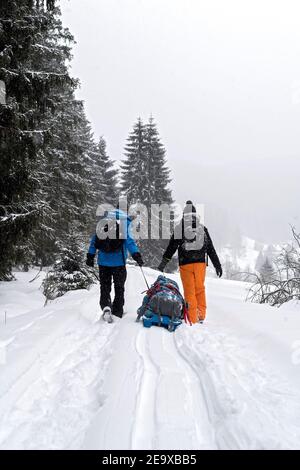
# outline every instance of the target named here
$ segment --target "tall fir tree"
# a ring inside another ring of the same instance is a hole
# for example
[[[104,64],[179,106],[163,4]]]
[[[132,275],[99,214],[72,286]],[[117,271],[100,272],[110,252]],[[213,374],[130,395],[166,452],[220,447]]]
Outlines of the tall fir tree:
[[[259,272],[261,268],[265,261],[265,257],[262,251],[260,250],[256,260],[255,266],[255,270]]]
[[[93,162],[95,147],[90,126],[85,116],[82,102],[76,101],[72,93],[70,95],[66,95],[61,107],[56,113],[57,121],[52,133],[51,144],[43,153],[44,161],[41,169],[39,191],[45,203],[45,207],[30,238],[35,264],[46,266],[53,263],[60,254],[70,243],[70,238],[74,237],[76,230],[76,239],[78,240],[81,233],[82,245],[86,239],[92,215],[92,202],[93,188],[91,180],[93,173]]]
[[[61,99],[61,103],[57,110],[55,120],[50,122],[53,128],[51,143],[44,153],[44,164],[40,182],[40,190],[44,195],[47,209],[38,223],[37,229],[33,232],[32,243],[36,263],[43,265],[54,264],[43,284],[45,296],[49,299],[62,295],[69,290],[87,287],[95,280],[93,274],[85,266],[85,258],[86,244],[90,234],[90,227],[95,216],[94,200],[95,196],[95,188],[93,182],[95,163],[98,158],[98,152],[89,123],[86,118],[82,102],[75,99],[73,91],[68,89]]]
[[[126,144],[124,153],[125,157],[121,165],[121,186],[122,194],[127,197],[128,206],[142,201],[143,197],[145,179],[143,170],[146,157],[146,129],[140,117],[137,121],[134,125],[131,133],[130,133]]]
[[[105,181],[103,167],[107,177],[113,179],[112,187],[114,192],[115,175],[102,143],[101,148],[95,143],[91,129],[84,112],[83,103],[75,99],[74,92],[79,82],[69,76],[69,63],[72,57],[73,35],[62,25],[60,12],[54,1],[28,0],[19,5],[12,0],[7,0],[0,4],[1,21],[0,28],[0,79],[6,84],[7,98],[0,110],[0,147],[1,151],[0,180],[4,190],[0,198],[1,235],[0,240],[0,279],[10,279],[12,266],[18,263],[24,266],[33,262],[44,266],[56,262],[44,285],[46,296],[50,292],[59,294],[67,290],[88,285],[92,280],[83,266],[85,248],[92,221],[95,216],[95,202],[102,199],[102,185]],[[62,288],[56,288],[56,282],[62,282]]]
[[[73,165],[80,157],[75,151],[74,141],[79,133],[82,137],[82,130],[86,128],[86,121],[82,103],[75,100],[74,91],[78,84],[77,80],[70,78],[68,69],[68,65],[72,57],[72,47],[74,43],[74,39],[69,30],[62,25],[60,9],[56,8],[51,12],[48,28],[40,34],[38,47],[34,47],[30,56],[31,67],[42,74],[49,73],[58,77],[63,75],[68,78],[61,87],[52,88],[49,98],[50,105],[41,117],[41,127],[47,130],[47,139],[44,146],[37,151],[37,172],[35,193],[39,200],[44,202],[30,237],[26,241],[26,261],[43,266],[53,263],[66,235],[66,221],[71,219],[66,217],[66,207],[68,213],[72,213],[73,202],[70,197],[66,197],[66,190],[71,194],[76,188],[74,182],[78,180],[76,172],[80,166]],[[80,148],[86,148],[83,138]],[[75,205],[81,208],[77,198]],[[24,248],[18,245],[18,250]],[[60,198],[56,198],[59,192]]]
[[[147,125],[146,126],[146,152],[145,173],[148,184],[146,187],[148,204],[154,203],[159,204],[166,203],[164,204],[173,204],[172,194],[168,184],[171,182],[170,175],[170,171],[166,163],[166,152],[164,147],[160,140],[159,134],[156,125],[152,116],[151,116]]]
[[[145,126],[139,118],[129,136],[125,150],[125,158],[122,165],[122,179],[121,186],[123,194],[127,196],[128,204],[142,203],[146,206],[148,215],[148,226],[143,228],[142,232],[147,234],[147,238],[142,238],[138,242],[144,258],[146,265],[154,267],[158,265],[167,242],[161,238],[162,232],[160,228],[160,239],[152,239],[151,223],[160,223],[163,221],[153,220],[152,204],[168,204],[170,208],[170,220],[166,222],[172,223],[172,205],[173,203],[171,191],[169,187],[170,179],[170,171],[167,166],[165,149],[160,139],[157,127],[152,117]]]
[[[275,277],[275,271],[272,263],[269,259],[267,255],[264,262],[261,266],[259,272],[262,283],[267,283],[272,281]]]
[[[97,150],[95,155],[94,166],[93,164],[94,169],[93,178],[92,178],[94,187],[96,200],[95,202],[99,204],[106,203],[116,207],[119,195],[118,180],[118,170],[114,166],[114,162],[109,156],[106,149],[107,145],[105,140],[102,136],[97,145]]]
[[[0,203],[0,279],[10,279],[12,265],[23,261],[26,250],[18,249],[30,234],[45,203],[37,197],[38,165],[38,155],[41,148],[46,144],[48,135],[47,130],[42,124],[43,117],[50,108],[54,110],[53,102],[51,98],[53,91],[63,89],[66,83],[71,81],[66,69],[58,73],[52,71],[50,66],[47,70],[42,70],[35,59],[38,51],[44,47],[40,42],[51,31],[54,14],[54,1],[29,0],[20,2],[12,0],[2,0],[0,6],[0,80],[5,83],[6,93],[6,99],[5,104],[0,105],[0,148],[1,152],[0,169],[0,184],[1,188]]]

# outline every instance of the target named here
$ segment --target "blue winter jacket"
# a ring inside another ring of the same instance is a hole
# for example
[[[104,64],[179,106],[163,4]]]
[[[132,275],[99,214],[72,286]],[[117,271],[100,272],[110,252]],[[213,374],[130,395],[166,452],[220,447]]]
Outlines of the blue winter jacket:
[[[105,252],[98,249],[98,257],[97,261],[98,265],[103,266],[108,266],[112,267],[123,266],[126,264],[126,260],[128,255],[128,250],[131,255],[139,251],[139,250],[135,242],[130,233],[131,232],[130,227],[131,220],[129,216],[120,210],[109,212],[108,216],[120,219],[121,223],[126,223],[126,238],[121,249],[117,251],[111,252]],[[97,250],[95,246],[96,233],[91,239],[89,250],[89,254],[95,255]]]

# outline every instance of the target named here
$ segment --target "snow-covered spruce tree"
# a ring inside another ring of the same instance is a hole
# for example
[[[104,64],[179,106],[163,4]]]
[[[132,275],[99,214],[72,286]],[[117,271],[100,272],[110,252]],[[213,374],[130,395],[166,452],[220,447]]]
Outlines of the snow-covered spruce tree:
[[[125,157],[121,165],[122,176],[121,183],[121,188],[123,195],[127,196],[127,201],[129,206],[137,203],[142,202],[145,180],[143,173],[144,163],[146,159],[146,147],[145,149],[146,129],[140,117],[134,125],[131,133],[130,133],[126,144],[124,153]]]
[[[61,265],[65,274],[68,270],[81,272],[81,277],[67,276],[62,291],[67,291],[66,285],[70,280],[70,289],[74,289],[78,279],[77,287],[82,287],[82,277],[85,273],[83,249],[86,242],[95,191],[91,181],[98,152],[88,121],[85,116],[82,102],[76,101],[74,92],[78,82],[70,78],[68,69],[73,38],[69,31],[62,26],[59,9],[54,7],[54,2],[47,2],[47,9],[43,2],[26,1],[19,11],[14,2],[5,2],[7,7],[6,17],[2,15],[0,37],[3,48],[1,74],[7,86],[7,104],[0,118],[12,115],[15,119],[8,122],[1,120],[1,148],[7,152],[1,162],[5,171],[0,175],[8,177],[1,208],[6,238],[1,236],[1,254],[5,254],[7,263],[1,263],[3,277],[8,278],[12,264],[21,263],[26,266],[33,262],[46,266],[60,258],[64,261],[55,267],[61,274],[55,279],[62,279]],[[85,285],[91,283],[91,277],[87,273]],[[19,221],[19,226],[9,223],[11,219]],[[8,215],[13,208],[13,216]],[[73,267],[81,261],[81,266]]]
[[[38,46],[32,50],[30,58],[32,66],[37,72],[54,74],[58,76],[65,75],[68,79],[61,88],[52,88],[50,96],[51,105],[42,116],[41,124],[43,128],[47,129],[47,142],[37,154],[38,163],[36,193],[39,199],[43,201],[43,208],[40,212],[37,222],[29,240],[27,240],[28,248],[27,252],[31,255],[31,261],[42,266],[48,265],[54,262],[58,249],[61,245],[58,232],[59,220],[63,220],[62,214],[66,205],[70,203],[63,196],[59,204],[58,192],[60,194],[66,189],[58,177],[59,170],[63,173],[67,160],[72,158],[68,152],[64,155],[64,151],[68,149],[69,141],[72,140],[77,120],[78,111],[73,113],[73,103],[75,103],[74,90],[79,82],[69,77],[68,65],[72,57],[71,50],[74,40],[69,30],[62,26],[59,9],[55,8],[52,12],[47,29],[40,34]],[[68,129],[72,136],[67,140]],[[83,108],[80,103],[80,113]],[[62,144],[65,139],[65,145]]]
[[[166,152],[164,147],[160,140],[159,134],[155,123],[153,117],[150,117],[148,124],[146,126],[146,161],[145,172],[147,176],[148,184],[146,188],[146,194],[147,206],[154,202],[160,204],[164,203],[172,205],[173,201],[171,191],[168,186],[171,181],[170,176],[170,171],[166,164]]]
[[[145,261],[146,265],[156,267],[159,263],[168,241],[161,239],[151,239],[151,204],[167,204],[171,207],[173,202],[171,192],[168,186],[171,180],[169,176],[170,172],[166,165],[166,154],[165,149],[160,140],[157,128],[152,116],[146,126],[139,118],[134,126],[133,131],[129,136],[125,150],[125,158],[122,165],[122,179],[121,186],[123,194],[127,196],[128,204],[137,203],[141,203],[146,206],[148,213],[148,227],[142,229],[148,233],[148,239],[140,239],[138,243]]]
[[[259,272],[260,272],[260,270],[262,266],[263,265],[265,260],[265,256],[264,256],[262,251],[259,251],[259,252],[255,265],[255,270]]]
[[[27,258],[26,241],[36,223],[38,217],[44,207],[44,201],[40,199],[37,191],[38,175],[38,156],[40,149],[47,143],[47,130],[42,124],[43,118],[48,109],[53,109],[52,95],[54,90],[62,89],[70,79],[65,69],[59,73],[53,72],[50,68],[43,70],[35,59],[38,50],[42,56],[45,47],[40,42],[51,30],[54,12],[54,1],[47,2],[30,0],[19,2],[12,0],[2,0],[0,6],[0,78],[6,85],[6,103],[0,106],[0,148],[1,152],[0,169],[0,279],[10,279],[12,265],[23,262]]]
[[[48,239],[42,240],[44,233],[43,226],[40,226],[39,238],[35,239],[37,256],[41,257],[47,253],[52,258],[57,260],[44,282],[44,292],[47,298],[52,298],[56,295],[61,295],[68,290],[72,290],[87,287],[96,279],[90,270],[85,267],[85,250],[95,218],[96,202],[101,197],[94,180],[95,168],[99,155],[89,124],[85,116],[82,102],[75,100],[72,94],[66,97],[60,110],[51,147],[46,155],[50,168],[48,182],[49,188],[46,195],[47,204],[50,208],[49,217],[46,221],[51,228]],[[99,185],[102,180],[98,180]]]
[[[261,276],[262,283],[268,283],[272,281],[274,279],[275,275],[275,271],[273,265],[269,259],[267,255],[264,261],[259,270],[260,278]]]
[[[92,270],[86,267],[83,261],[85,250],[85,244],[83,243],[79,228],[78,228],[75,222],[70,228],[70,232],[67,238],[68,244],[66,243],[60,250],[60,257],[55,263],[52,269],[48,272],[47,276],[43,282],[43,292],[46,298],[46,302],[54,299],[63,295],[69,291],[81,289],[86,289],[96,280]]]
[[[118,182],[118,171],[114,166],[114,162],[107,154],[105,138],[101,137],[97,143],[95,151],[93,155],[91,180],[93,188],[94,200],[93,208],[94,210],[93,215],[95,215],[95,210],[99,204],[107,203],[113,206],[117,205],[119,193]]]
[[[95,146],[89,124],[85,116],[82,103],[73,99],[73,95],[65,97],[64,104],[60,110],[60,116],[53,136],[52,145],[46,154],[49,170],[48,188],[45,195],[49,212],[44,215],[43,223],[39,226],[39,230],[34,233],[34,242],[36,257],[43,263],[56,260],[43,284],[45,296],[49,299],[62,295],[68,291],[87,287],[95,280],[93,275],[85,265],[85,248],[89,233],[91,208],[89,204],[89,199],[91,195],[91,162]],[[49,225],[51,230],[46,230]]]
[[[46,266],[54,262],[58,247],[57,221],[59,217],[59,211],[56,207],[63,208],[63,204],[59,207],[57,194],[61,192],[62,188],[57,186],[57,172],[61,164],[63,150],[61,145],[57,147],[57,141],[64,139],[62,123],[62,109],[69,108],[74,99],[73,91],[77,85],[77,80],[68,79],[61,88],[52,89],[50,97],[51,105],[42,117],[42,127],[47,130],[47,139],[46,144],[38,153],[38,169],[36,193],[43,202],[43,208],[39,215],[36,225],[27,243],[32,263]],[[40,35],[39,46],[32,51],[31,61],[35,69],[54,74],[58,76],[63,74],[69,78],[68,64],[71,59],[71,47],[75,40],[68,30],[63,28],[60,18],[60,12],[57,8],[52,13],[48,28]],[[72,126],[71,121],[68,125]]]
[[[90,125],[86,118],[82,101],[75,100],[74,91],[78,81],[71,80],[64,89],[52,94],[52,100],[55,106],[55,112],[48,112],[44,118],[44,126],[49,129],[47,145],[39,155],[39,174],[37,191],[44,202],[44,207],[28,244],[34,254],[34,262],[44,267],[54,263],[44,283],[44,292],[48,299],[65,292],[90,285],[95,278],[85,266],[85,246],[90,234],[91,228],[94,224],[96,208],[102,193],[101,184],[105,177],[98,169],[101,158],[100,151],[94,140]],[[71,57],[71,47],[74,41],[69,31],[62,26],[59,9],[56,9],[52,24],[51,35],[43,37],[43,44],[46,49],[42,59],[43,67],[49,67],[58,74],[66,70]]]
[[[30,240],[35,254],[35,263],[44,266],[52,264],[59,255],[60,251],[67,247],[69,242],[68,237],[74,222],[78,221],[77,228],[84,241],[90,223],[91,213],[95,212],[91,198],[93,189],[91,181],[92,171],[91,159],[95,146],[89,124],[85,116],[82,103],[75,100],[73,94],[69,93],[65,97],[56,113],[57,120],[54,126],[50,144],[43,154],[44,160],[40,177],[41,184],[39,189],[47,206],[41,216]]]
[[[171,181],[170,176],[170,171],[166,163],[166,152],[164,147],[160,140],[159,134],[154,120],[151,116],[146,126],[146,156],[145,173],[147,176],[146,192],[144,194],[145,201],[148,209],[149,219],[153,224],[153,213],[150,219],[151,204],[168,204],[171,210],[173,202],[172,195],[169,185]],[[145,258],[149,265],[156,267],[161,260],[164,251],[169,241],[161,239],[157,240],[151,240],[151,233],[149,233],[149,240],[141,240],[141,247]],[[167,269],[173,271],[176,264],[174,259],[168,265]],[[172,210],[170,213],[170,223],[173,222]],[[155,221],[159,223],[162,221]]]
[[[237,279],[238,271],[238,269],[236,263],[236,259],[233,260],[232,257],[228,256],[226,256],[226,257],[223,268],[224,272],[224,275],[225,279]]]

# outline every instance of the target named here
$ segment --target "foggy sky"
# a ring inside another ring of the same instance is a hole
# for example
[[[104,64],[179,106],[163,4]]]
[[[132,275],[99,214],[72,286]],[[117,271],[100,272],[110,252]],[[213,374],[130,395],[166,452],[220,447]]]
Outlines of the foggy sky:
[[[167,152],[168,163],[172,171],[172,189],[176,201],[183,204],[187,199],[208,204],[209,210],[225,211],[234,225],[238,225],[244,234],[269,243],[283,240],[289,236],[289,223],[296,224],[300,230],[299,204],[300,148],[299,132],[300,116],[300,1],[252,0],[247,1],[219,0],[62,0],[63,21],[71,30],[77,40],[71,74],[81,79],[81,89],[76,96],[86,101],[87,115],[92,124],[96,137],[103,135],[107,140],[109,155],[116,160],[121,160],[126,139],[138,115],[147,120],[152,112]]]

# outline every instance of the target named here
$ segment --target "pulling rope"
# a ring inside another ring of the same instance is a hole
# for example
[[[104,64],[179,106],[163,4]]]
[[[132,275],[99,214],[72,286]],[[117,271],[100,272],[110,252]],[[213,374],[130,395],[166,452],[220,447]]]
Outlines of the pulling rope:
[[[140,266],[141,271],[146,284],[148,291],[150,289],[149,285],[145,276],[142,266]]]

